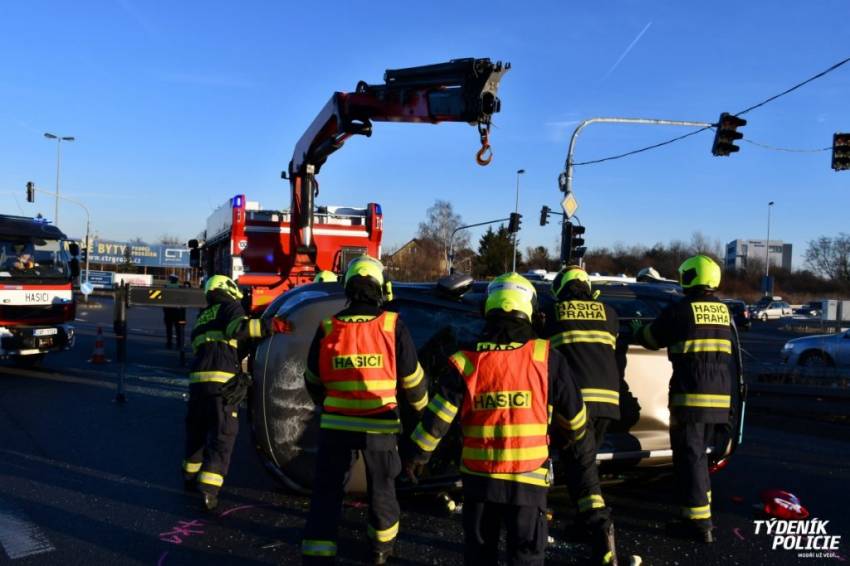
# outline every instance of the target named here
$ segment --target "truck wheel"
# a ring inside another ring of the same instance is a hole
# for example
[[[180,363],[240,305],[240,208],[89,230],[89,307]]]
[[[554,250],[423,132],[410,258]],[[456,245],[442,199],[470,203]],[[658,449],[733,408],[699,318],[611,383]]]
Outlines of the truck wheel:
[[[45,356],[44,354],[34,354],[36,355],[14,356],[14,366],[21,368],[30,369],[38,367],[42,362]]]

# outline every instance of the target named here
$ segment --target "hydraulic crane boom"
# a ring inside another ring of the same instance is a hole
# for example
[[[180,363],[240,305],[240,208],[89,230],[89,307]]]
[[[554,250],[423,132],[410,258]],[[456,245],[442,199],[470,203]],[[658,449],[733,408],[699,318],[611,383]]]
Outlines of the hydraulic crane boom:
[[[405,122],[418,123],[465,122],[478,126],[481,143],[476,159],[480,165],[487,165],[492,157],[489,142],[489,132],[492,115],[500,111],[500,101],[496,94],[502,75],[509,70],[510,64],[481,59],[465,58],[438,64],[385,71],[384,84],[370,85],[361,80],[352,93],[336,92],[316,117],[298,142],[289,165],[288,176],[291,186],[290,265],[286,266],[290,281],[297,284],[311,280],[315,269],[316,252],[312,238],[314,198],[318,187],[315,177],[330,154],[340,149],[348,138],[354,135],[372,136],[372,122]]]

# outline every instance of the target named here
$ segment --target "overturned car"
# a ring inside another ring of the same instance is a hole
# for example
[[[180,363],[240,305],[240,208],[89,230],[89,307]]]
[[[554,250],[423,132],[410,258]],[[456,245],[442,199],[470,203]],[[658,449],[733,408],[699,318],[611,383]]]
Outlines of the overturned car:
[[[317,283],[296,288],[272,302],[263,317],[284,316],[295,325],[294,335],[275,335],[258,345],[253,364],[254,387],[250,402],[252,428],[257,447],[269,470],[291,489],[306,493],[311,487],[314,472],[320,408],[315,407],[306,390],[303,377],[309,345],[320,322],[343,309],[346,301],[343,286],[335,283]],[[683,298],[680,289],[671,285],[602,278],[593,281],[594,288],[601,291],[600,299],[618,311],[621,325],[616,350],[621,375],[620,394],[621,420],[611,425],[598,455],[602,472],[657,471],[673,465],[669,436],[668,385],[672,370],[665,351],[651,351],[630,343],[630,320],[651,321],[668,305]],[[485,298],[486,283],[477,283],[467,276],[454,276],[435,283],[395,284],[393,300],[385,308],[399,313],[417,345],[419,360],[429,379],[432,395],[448,367],[448,358],[463,344],[474,342],[484,324],[482,304]],[[721,468],[740,442],[745,394],[737,331],[734,335],[734,382],[729,423],[717,427],[709,461],[714,467]],[[457,422],[438,447],[416,489],[442,489],[456,484],[459,478],[460,428]],[[346,489],[351,492],[366,492],[365,470],[361,459],[352,468]],[[537,287],[542,312],[548,312],[554,300],[546,282],[538,282]],[[417,423],[404,404],[400,405],[404,434],[408,436]]]

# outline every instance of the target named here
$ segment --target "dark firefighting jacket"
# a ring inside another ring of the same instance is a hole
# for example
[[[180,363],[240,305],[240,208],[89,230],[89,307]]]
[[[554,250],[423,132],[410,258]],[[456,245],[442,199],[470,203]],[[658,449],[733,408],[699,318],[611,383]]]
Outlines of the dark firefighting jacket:
[[[560,353],[550,349],[547,354],[544,387],[546,391],[548,411],[552,415],[549,432],[556,426],[559,430],[559,438],[566,438],[569,442],[563,454],[568,468],[567,481],[576,485],[576,492],[585,495],[587,510],[604,504],[600,495],[598,479],[594,465],[595,449],[591,435],[586,434],[587,412],[566,361]],[[412,434],[409,458],[414,462],[425,463],[448,431],[464,405],[474,406],[474,399],[470,399],[465,375],[456,363],[450,363],[451,371],[441,378],[439,390],[427,407],[422,420]],[[465,496],[477,500],[518,505],[545,505],[547,489],[553,479],[545,462],[541,467],[528,473],[515,474],[477,472],[461,464]],[[525,347],[536,338],[529,323],[507,318],[489,317],[479,341],[463,350],[476,351],[489,351],[492,355],[501,350],[513,350]]]
[[[576,298],[555,303],[554,310],[547,318],[547,333],[553,347],[563,354],[580,389],[590,417],[620,418],[619,402],[620,376],[615,354],[619,323],[618,315],[612,307],[589,297],[585,299]]]
[[[321,324],[310,346],[305,374],[306,386],[315,404],[323,408],[320,424],[321,428],[363,433],[370,435],[395,434],[401,431],[397,395],[401,391],[415,412],[421,412],[428,403],[428,382],[418,361],[416,349],[409,332],[396,313],[383,311],[376,306],[352,301],[349,307]],[[346,339],[349,343],[344,353],[336,342],[343,329],[347,330]],[[354,351],[359,347],[365,347],[368,351]],[[343,375],[346,379],[337,379],[336,373]]]
[[[191,336],[194,356],[189,375],[190,386],[199,387],[210,392],[217,392],[222,385],[241,372],[241,362],[247,344],[254,338],[261,338],[272,334],[272,319],[265,320],[248,318],[241,304],[222,291],[214,291],[208,294],[208,306],[201,310],[194,325]]]
[[[726,306],[711,294],[697,292],[668,307],[651,323],[643,327],[636,337],[641,344],[650,349],[666,348],[673,367],[673,374],[670,382],[669,405],[672,417],[679,422],[702,422],[715,423],[728,422],[730,416],[733,351],[730,315]]]

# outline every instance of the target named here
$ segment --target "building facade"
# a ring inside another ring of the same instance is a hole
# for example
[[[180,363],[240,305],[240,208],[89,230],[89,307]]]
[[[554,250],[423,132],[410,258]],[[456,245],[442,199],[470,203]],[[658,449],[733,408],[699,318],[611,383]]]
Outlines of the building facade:
[[[766,251],[766,240],[736,239],[726,245],[725,270],[742,270],[757,265],[764,267],[766,255],[772,267],[781,268],[791,270],[792,254],[792,244],[776,240],[769,240],[769,251]]]

